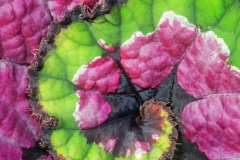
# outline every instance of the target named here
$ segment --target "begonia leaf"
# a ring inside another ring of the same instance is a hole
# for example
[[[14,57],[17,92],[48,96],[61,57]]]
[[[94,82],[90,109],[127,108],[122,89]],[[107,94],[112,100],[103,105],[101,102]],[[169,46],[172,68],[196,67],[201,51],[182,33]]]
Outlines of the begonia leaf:
[[[154,88],[160,84],[165,78],[169,76],[172,71],[173,67],[183,58],[184,53],[187,48],[191,43],[195,37],[197,32],[197,28],[189,23],[183,18],[179,16],[177,17],[173,12],[169,12],[161,17],[161,20],[157,26],[154,34],[149,34],[145,37],[141,32],[135,32],[133,36],[128,40],[120,47],[120,51],[121,63],[124,69],[134,83],[143,88]]]
[[[239,125],[239,119],[240,117],[239,112],[240,106],[239,108],[240,97],[239,93],[228,93],[224,94],[220,94],[209,96],[201,100],[196,101],[188,104],[185,108],[182,115],[182,122],[184,126],[184,132],[185,136],[193,142],[197,143],[200,151],[205,152],[209,159],[239,159],[240,155],[239,140],[239,132],[240,134]]]
[[[19,64],[29,64],[33,61],[34,53],[38,50],[41,39],[45,37],[47,33],[50,23],[52,19],[48,13],[48,9],[45,5],[41,0],[30,1],[26,1],[16,0],[15,1],[9,0],[5,0],[0,2],[0,22],[1,20],[0,27],[0,59],[18,63]]]
[[[0,101],[0,151],[1,149],[0,156],[1,159],[7,159],[12,160],[21,159],[23,154],[21,148],[29,148],[35,145],[38,140],[40,135],[39,130],[39,124],[37,123],[37,119],[31,116],[29,111],[30,107],[27,96],[25,92],[28,83],[27,76],[27,67],[23,66],[13,63],[0,60],[0,73],[1,83],[0,90],[1,94]]]
[[[79,99],[78,105],[74,113],[74,116],[78,125],[81,129],[86,129],[93,128],[105,122],[108,117],[108,116],[111,111],[111,106],[105,101],[103,97],[99,92],[95,92],[91,91],[85,92],[80,90],[77,93],[81,99],[80,101]],[[89,116],[84,116],[87,115]]]
[[[186,0],[178,1],[172,0],[162,1],[164,0],[150,1],[146,0],[146,1],[133,2],[128,0],[127,3],[120,7],[120,11],[118,7],[112,9],[110,14],[105,15],[105,16],[94,21],[90,27],[93,34],[97,39],[104,39],[107,44],[116,44],[119,42],[123,43],[124,42],[131,37],[134,31],[140,31],[144,34],[150,33],[154,30],[157,25],[162,14],[167,11],[172,10],[177,14],[186,17],[188,21],[196,25],[201,28],[205,31],[211,30],[215,32],[218,37],[223,38],[225,42],[228,46],[232,54],[228,62],[235,66],[240,67],[240,64],[238,63],[240,50],[239,45],[235,45],[240,43],[239,34],[240,36],[240,24],[238,23],[240,20],[240,14],[239,10],[240,6],[239,2],[236,0],[210,0],[212,1],[207,0],[197,1]],[[124,30],[124,34],[120,34],[119,33]],[[120,38],[117,37],[121,35]]]
[[[70,146],[66,145],[61,145],[63,142],[58,142],[58,139],[67,139],[74,136],[70,134],[64,134],[68,128],[72,130],[75,129],[76,131],[76,135],[79,134],[78,127],[75,127],[75,123],[69,123],[69,120],[73,119],[72,114],[74,113],[69,109],[70,105],[74,110],[75,106],[76,100],[77,99],[75,94],[76,90],[74,84],[71,82],[79,67],[85,63],[83,62],[88,62],[95,57],[103,53],[103,49],[98,45],[98,41],[95,41],[90,33],[87,32],[88,28],[87,23],[74,22],[66,29],[62,29],[61,33],[56,37],[56,49],[51,50],[49,54],[49,58],[45,62],[43,70],[40,72],[39,89],[39,94],[40,102],[44,110],[54,116],[59,117],[58,114],[63,115],[61,112],[65,112],[63,117],[62,115],[60,121],[58,130],[53,132],[52,137],[52,142],[58,152],[59,155],[62,155],[68,158],[76,157],[81,159],[82,156],[85,156],[85,153],[80,153],[77,155],[72,155],[67,153],[65,147],[71,147],[72,143],[76,143],[80,141],[85,141],[83,135],[76,137],[75,142],[68,142]],[[165,153],[169,151],[175,146],[169,148],[171,139],[167,136],[156,134],[161,137],[157,146],[164,143],[166,148],[165,147],[164,152],[160,152],[161,148],[157,147],[152,148],[154,149],[158,148],[159,151],[154,151],[152,156],[159,157]],[[89,35],[88,38],[83,39],[77,36],[76,32],[82,33],[85,32]],[[48,90],[53,87],[58,90],[58,94],[51,94]],[[53,73],[52,70],[58,69],[50,65],[56,65],[57,60],[59,63],[59,71]],[[92,146],[82,144],[81,148],[95,148],[96,144]],[[62,106],[66,106],[66,108],[59,109],[55,113],[55,108],[58,104]],[[166,131],[169,136],[173,133],[171,127]],[[69,70],[65,71],[66,64],[70,64]],[[71,52],[71,58],[68,57],[69,51],[72,47],[73,50]],[[95,149],[94,152],[98,152],[103,149],[97,147],[100,149]],[[92,51],[92,58],[88,55]],[[130,148],[130,152],[134,152],[134,149]],[[129,146],[130,147],[134,147],[134,143]],[[94,46],[97,49],[92,50]],[[112,156],[107,154],[106,154],[107,157]],[[137,139],[134,138],[132,142],[133,142]],[[57,148],[60,144],[61,148]],[[84,56],[85,53],[89,56]],[[159,143],[164,139],[164,142]],[[45,89],[48,92],[44,92]],[[171,126],[171,123],[167,123]],[[116,154],[120,156],[120,153]],[[112,72],[115,73],[116,71]],[[70,149],[74,150],[73,148]]]
[[[53,49],[48,52],[43,69],[40,73],[38,96],[43,109],[51,115],[60,119],[57,128],[52,132],[51,141],[55,149],[59,155],[68,159],[82,159],[86,157],[90,159],[97,155],[102,159],[111,159],[112,155],[104,150],[113,151],[114,155],[124,155],[122,151],[118,149],[119,153],[114,153],[113,147],[117,146],[119,138],[113,137],[109,138],[114,132],[107,130],[108,138],[98,145],[94,143],[87,144],[87,142],[97,142],[97,135],[91,134],[88,130],[80,131],[79,130],[72,115],[75,107],[79,99],[76,95],[76,91],[80,89],[72,83],[72,79],[77,72],[78,68],[88,63],[96,57],[105,54],[112,57],[117,63],[122,72],[119,88],[116,95],[104,95],[104,99],[112,102],[111,107],[116,102],[116,107],[123,108],[116,113],[110,115],[108,120],[99,128],[104,130],[104,124],[107,124],[115,118],[124,117],[123,121],[128,120],[126,114],[135,114],[138,110],[140,105],[136,98],[142,103],[141,99],[145,101],[151,96],[161,100],[162,83],[169,80],[170,88],[166,87],[169,94],[167,101],[177,104],[177,101],[173,101],[174,94],[180,94],[172,90],[179,79],[179,85],[188,93],[196,98],[205,98],[204,92],[199,95],[199,91],[194,91],[197,87],[197,80],[191,83],[188,82],[194,69],[199,69],[200,71],[196,73],[207,79],[215,73],[218,75],[223,71],[218,68],[208,75],[204,73],[195,61],[194,56],[191,56],[191,48],[196,47],[199,39],[203,36],[202,40],[203,44],[206,43],[209,49],[204,47],[203,51],[203,56],[209,52],[221,51],[221,46],[227,44],[233,56],[238,55],[238,40],[233,46],[232,38],[238,39],[239,31],[237,26],[240,18],[238,13],[239,5],[239,1],[193,1],[185,0],[177,2],[172,0],[164,1],[160,0],[156,1],[137,1],[129,0],[122,5],[118,4],[111,9],[110,13],[99,17],[92,21],[77,21],[73,22],[65,28],[61,28],[60,32],[55,38]],[[212,61],[204,60],[199,65],[205,65],[209,63],[214,66],[217,59],[225,58],[224,62],[226,73],[225,78],[232,75],[236,76],[231,68],[226,65],[226,58],[224,53],[218,53]],[[204,35],[208,35],[215,40],[217,39],[215,34],[208,32],[205,34],[200,32],[201,27],[203,31],[214,30],[219,37],[223,38],[225,42],[220,43],[220,49],[213,50],[216,43],[210,43]],[[157,69],[156,65],[149,65],[144,69],[144,65],[154,59],[155,55],[157,63],[159,55],[166,59],[166,69],[154,71]],[[133,138],[137,142],[133,143],[136,150],[143,152],[149,151],[148,143]],[[141,74],[141,71],[149,73],[144,76],[140,77],[140,80],[145,79],[143,83],[138,83],[133,80],[136,72]],[[144,47],[148,56],[138,56],[134,57],[136,53],[127,53],[131,49],[135,52]],[[173,18],[166,16],[160,20],[164,12],[169,10],[173,10],[177,14],[182,16],[178,16],[172,13]],[[149,158],[148,155],[153,158],[158,159],[156,155],[160,156],[159,150],[152,150],[155,154],[145,154],[141,158]],[[189,71],[183,67],[184,63],[189,59],[193,64]],[[178,66],[180,64],[177,77],[173,80],[168,77],[175,74],[173,68]],[[134,70],[133,65],[139,62],[143,64],[143,70]],[[238,78],[234,78],[229,84],[232,88],[236,87]],[[148,76],[152,76],[157,82],[149,82]],[[206,154],[208,156],[214,154],[214,150],[208,150]],[[187,156],[191,154],[191,150],[183,149]],[[229,62],[238,67],[237,61],[232,61],[231,57]],[[188,20],[197,25],[195,27],[182,17],[185,16]],[[125,54],[118,56],[121,50],[127,49]],[[227,20],[230,15],[235,21],[228,22]],[[155,46],[164,52],[157,53]],[[159,148],[159,144],[153,145],[153,149]],[[119,125],[119,123],[110,123],[110,126]],[[130,70],[126,69],[126,65],[131,65]],[[163,77],[159,76],[159,72],[164,72]],[[202,80],[201,85],[206,85],[206,81]],[[106,146],[105,150],[97,145]],[[130,101],[132,105],[125,107]],[[130,159],[138,158],[137,154],[135,158],[133,155]],[[186,30],[193,31],[190,35]],[[227,24],[228,28],[221,27]],[[217,92],[223,93],[220,88]],[[130,152],[127,149],[125,156]],[[123,99],[123,104],[118,103]],[[184,85],[189,83],[190,87]],[[186,114],[183,118],[190,116]],[[178,21],[173,21],[175,17]],[[145,97],[145,93],[150,95]],[[184,105],[180,101],[179,105]],[[196,61],[200,60],[197,56]],[[194,98],[188,98],[194,101]],[[220,28],[224,30],[220,32]],[[154,52],[148,51],[152,49]],[[128,60],[124,62],[124,58]],[[219,65],[223,65],[221,61]],[[206,150],[200,150],[206,152]]]
[[[83,64],[78,70],[76,75],[75,73],[73,80],[72,80],[75,85],[82,88],[86,90],[96,90],[102,93],[109,93],[114,92],[118,89],[120,78],[120,70],[118,67],[116,62],[110,57],[100,58],[102,57],[96,57],[95,59],[90,62],[87,66]]]

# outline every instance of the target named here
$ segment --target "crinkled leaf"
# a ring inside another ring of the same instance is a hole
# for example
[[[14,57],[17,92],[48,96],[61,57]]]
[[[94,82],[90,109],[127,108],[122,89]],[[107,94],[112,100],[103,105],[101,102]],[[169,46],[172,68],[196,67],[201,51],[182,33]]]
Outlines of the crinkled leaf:
[[[51,17],[48,12],[48,10],[44,4],[41,0],[27,1],[16,0],[14,1],[9,0],[5,1],[0,1],[0,22],[1,20],[0,27],[0,59],[15,62],[21,64],[29,64],[33,61],[34,53],[36,53],[40,43],[41,39],[46,36],[47,31],[51,21]]]
[[[105,122],[108,117],[108,116],[111,111],[111,107],[104,99],[102,95],[98,92],[89,91],[85,92],[80,90],[77,93],[80,98],[80,99],[77,105],[76,109],[74,113],[74,116],[78,125],[81,129],[87,129],[96,127]]]
[[[0,59],[2,59],[14,62],[21,64],[28,64],[32,63],[33,59],[34,53],[38,52],[38,50],[41,39],[45,37],[52,19],[51,15],[55,18],[62,17],[67,10],[71,10],[80,3],[86,4],[91,7],[99,1],[95,0],[70,0],[66,1],[60,0],[56,1],[48,0],[23,1],[19,0],[8,0],[0,2],[0,22],[1,20],[0,29]]]
[[[70,25],[66,30],[64,28],[62,31],[56,38],[56,42],[57,48],[50,51],[49,57],[45,62],[45,66],[41,72],[39,90],[40,102],[44,109],[50,113],[52,109],[53,115],[59,117],[58,113],[64,112],[64,116],[61,116],[60,123],[58,126],[59,128],[64,127],[74,128],[77,132],[77,127],[74,126],[74,123],[69,123],[69,119],[72,118],[72,111],[66,112],[66,108],[58,109],[57,113],[54,110],[58,103],[69,108],[71,103],[71,107],[74,108],[76,102],[73,98],[75,91],[75,87],[70,81],[74,75],[77,71],[78,67],[85,62],[89,62],[91,57],[89,55],[90,51],[92,51],[92,58],[103,53],[103,51],[90,34],[87,39],[82,39],[77,36],[76,31],[81,32],[82,33],[86,28],[86,22],[75,22]],[[158,157],[162,156],[166,152],[170,152],[171,139],[167,136],[173,134],[172,128],[165,132],[161,131],[155,132],[160,138],[156,145],[154,143],[153,151],[153,155],[146,155],[143,157],[149,156],[153,156]],[[63,147],[68,147],[60,145],[61,148],[57,148],[58,144],[57,139],[63,139],[64,134],[60,134],[64,131],[59,129],[59,133],[55,132],[52,136],[53,144],[57,150],[59,154],[63,155],[68,158],[72,158],[71,156],[79,158],[86,155],[83,153],[76,155],[69,155]],[[134,148],[134,144],[136,140],[146,141],[147,139],[143,139],[139,137],[145,136],[151,139],[151,133],[147,130],[157,130],[160,128],[152,129],[151,125],[149,128],[142,128],[141,130],[145,131],[146,135],[142,134],[138,135],[138,137],[138,139],[134,138],[136,136],[131,137],[131,143],[127,144],[132,154],[136,148],[138,150],[138,146]],[[64,71],[66,64],[74,65],[76,63],[72,68],[69,67],[69,71],[73,70],[73,67],[75,68],[75,73],[68,72]],[[159,142],[165,139],[168,145],[164,145],[164,152],[158,152],[162,149],[158,147],[163,144]],[[121,152],[116,150],[115,155],[125,156],[126,154],[123,147]],[[56,59],[59,63],[59,72],[52,72],[57,69],[54,67],[49,67],[52,65],[56,65]],[[54,88],[58,89],[58,94],[49,93],[49,88]],[[131,118],[124,118],[124,117],[128,115],[120,115],[119,119],[121,116],[128,121],[135,121]],[[85,141],[83,135],[79,136],[78,144],[80,141]],[[134,111],[138,111],[139,107],[137,102],[135,102],[136,107],[135,107]],[[86,144],[81,147],[92,149],[92,147]],[[125,141],[125,137],[121,138],[119,138],[123,143]],[[120,141],[117,145],[118,148],[121,148]],[[119,123],[114,124],[118,129]],[[99,152],[100,148],[93,151]],[[171,126],[172,125],[170,122],[166,122]],[[93,46],[97,50],[92,50]],[[115,114],[119,114],[117,109]],[[92,63],[88,64],[91,68]],[[115,136],[110,133],[109,136]],[[69,53],[71,53],[71,57],[69,57]],[[66,84],[66,88],[62,89]],[[130,106],[122,106],[127,108]],[[131,130],[131,126],[129,126],[129,130]],[[85,53],[89,56],[84,56]],[[118,72],[114,70],[113,73]],[[48,92],[44,92],[45,89]],[[64,137],[65,140],[68,137]],[[154,142],[152,140],[151,144]],[[46,100],[43,98],[46,97]],[[55,96],[56,98],[54,103]],[[90,47],[89,45],[93,45]],[[68,51],[72,49],[72,51]],[[87,76],[83,76],[84,78]],[[73,142],[68,145],[72,144]]]
[[[1,149],[0,156],[1,159],[6,159],[13,160],[22,158],[22,154],[21,148],[28,148],[34,146],[39,138],[40,133],[39,132],[39,125],[36,119],[30,115],[28,99],[25,92],[27,85],[27,67],[16,64],[9,62],[4,61],[0,60],[0,76],[1,82],[0,80],[1,85],[0,90],[1,93],[0,102],[0,151]]]
[[[194,97],[203,99],[188,104],[184,109],[182,116],[182,123],[184,127],[184,133],[188,139],[198,144],[199,150],[205,152],[209,159],[232,159],[240,157],[240,151],[238,146],[239,132],[237,120],[239,116],[237,113],[240,108],[239,102],[240,90],[239,88],[240,84],[240,70],[234,67],[227,65],[226,62],[229,56],[230,52],[222,39],[217,38],[213,32],[209,32],[199,35],[188,49],[185,56],[177,70],[178,83],[183,89]],[[235,140],[230,143],[228,139],[223,137],[228,137],[230,136],[236,138]]]
[[[239,106],[240,98],[240,94],[229,93],[227,94],[221,94],[209,96],[207,98],[193,102],[187,105],[184,110],[182,116],[182,122],[184,126],[184,132],[185,136],[193,142],[197,143],[200,151],[205,152],[209,159],[239,159],[240,155],[240,149],[239,145],[240,139],[239,135],[240,131],[239,120],[240,117],[239,112],[240,108]]]
[[[172,0],[166,1],[159,0],[157,1],[136,1],[130,0],[121,6],[117,5],[113,8],[110,13],[98,18],[92,22],[80,21],[74,22],[69,25],[67,29],[62,29],[60,34],[56,37],[55,42],[56,48],[50,51],[44,65],[44,69],[40,72],[39,93],[40,103],[44,106],[44,110],[60,119],[57,129],[53,131],[51,139],[54,146],[58,153],[69,159],[85,157],[85,153],[88,152],[87,157],[96,155],[100,152],[101,159],[112,157],[110,154],[102,154],[104,149],[99,149],[96,144],[87,145],[83,134],[79,134],[78,127],[74,124],[74,120],[72,116],[75,106],[78,99],[75,94],[76,90],[75,86],[71,82],[72,77],[77,71],[80,66],[90,61],[95,57],[100,55],[105,51],[96,43],[100,40],[104,40],[107,45],[118,45],[123,43],[131,37],[135,31],[140,31],[144,35],[154,31],[163,12],[171,10],[178,14],[186,17],[189,21],[194,23],[205,31],[212,29],[216,32],[218,36],[224,39],[233,53],[233,55],[237,55],[239,50],[236,45],[232,44],[232,38],[237,39],[239,34],[238,27],[232,27],[238,25],[239,17],[239,12],[237,12],[239,5],[239,1],[225,1],[221,0],[215,1],[193,1],[185,0],[177,2]],[[176,49],[184,52],[181,54],[187,54],[184,48],[179,45],[172,47],[168,44],[181,42],[175,39],[171,42],[165,43],[171,39],[166,36],[161,40],[168,53],[177,54]],[[227,31],[218,32],[220,27],[225,24],[229,27]],[[230,14],[236,21],[228,21],[227,18]],[[87,152],[80,152],[77,150],[84,150]],[[185,56],[180,54],[177,57]],[[171,37],[176,37],[173,33]],[[238,65],[235,61],[233,65]],[[122,81],[125,76],[121,76]],[[157,90],[158,92],[161,88],[160,86]],[[152,91],[146,91],[147,94]],[[157,95],[161,95],[159,92]],[[172,29],[177,29],[173,27]]]
[[[133,82],[135,84],[143,88],[154,88],[160,84],[165,78],[169,76],[173,68],[182,58],[186,49],[191,43],[195,37],[197,32],[197,28],[193,25],[189,24],[187,20],[180,16],[176,16],[173,12],[169,12],[163,15],[153,34],[149,34],[145,36],[140,32],[135,32],[133,36],[122,45],[121,44],[120,51],[121,63],[124,69],[127,73]]]
[[[86,90],[96,90],[102,93],[109,93],[114,92],[118,89],[119,85],[120,77],[120,70],[117,65],[117,64],[110,56],[104,58],[98,57],[97,57],[93,60],[87,65],[82,65],[78,70],[76,75],[75,73],[73,80],[72,80],[75,85],[82,88]]]
[[[198,35],[195,40],[186,52],[186,55],[179,66],[177,72],[178,78],[178,82],[183,89],[193,96],[197,98],[202,98],[211,94],[228,93],[240,92],[239,83],[240,85],[240,73],[238,69],[234,67],[227,65],[227,60],[230,54],[230,52],[227,46],[222,39],[217,38],[213,32],[208,32],[203,34]]]

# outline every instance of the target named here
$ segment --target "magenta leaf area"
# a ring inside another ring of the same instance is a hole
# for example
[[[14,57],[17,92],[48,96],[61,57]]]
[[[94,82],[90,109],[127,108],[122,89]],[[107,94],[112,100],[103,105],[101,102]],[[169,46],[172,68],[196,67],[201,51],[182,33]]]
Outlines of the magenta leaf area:
[[[205,152],[207,156],[211,159],[231,159],[238,158],[240,150],[239,144],[240,140],[239,138],[240,128],[239,124],[240,116],[239,114],[240,108],[239,109],[240,95],[238,94],[221,94],[223,95],[211,96],[207,97],[202,100],[196,101],[191,103],[186,106],[183,112],[182,117],[182,123],[184,127],[184,132],[185,136],[193,142],[197,143],[200,151]]]
[[[23,154],[20,148],[28,148],[34,146],[40,135],[39,130],[39,125],[34,117],[30,115],[28,98],[25,93],[28,81],[27,78],[27,67],[0,60],[0,77],[1,81],[0,90],[1,94],[0,101],[0,148],[1,151],[0,154],[0,158],[12,160],[21,159]]]
[[[84,4],[90,7],[92,7],[99,1],[95,0],[59,0],[55,1],[51,0],[36,0],[32,1],[12,0],[0,1],[0,59],[6,60],[14,62],[21,64],[29,64],[33,62],[34,58],[34,54],[38,52],[39,45],[42,38],[46,37],[48,27],[51,23],[53,19],[61,19],[66,11],[71,10],[75,7],[80,4]]]
[[[46,36],[47,31],[51,21],[51,17],[49,14],[48,10],[42,0],[27,1],[15,0],[8,0],[0,2],[0,22],[1,20],[0,27],[0,59],[6,60],[14,62],[21,64],[29,64],[33,61],[34,53],[36,53],[40,43],[41,39]]]

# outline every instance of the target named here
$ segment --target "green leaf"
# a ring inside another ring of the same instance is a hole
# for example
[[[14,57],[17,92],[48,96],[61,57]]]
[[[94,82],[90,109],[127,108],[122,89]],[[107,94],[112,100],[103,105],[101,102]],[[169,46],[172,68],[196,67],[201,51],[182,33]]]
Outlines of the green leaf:
[[[43,110],[50,114],[59,118],[59,122],[57,128],[53,132],[51,138],[52,143],[58,154],[68,159],[95,159],[99,155],[98,159],[112,159],[112,155],[106,152],[95,144],[87,144],[86,139],[79,130],[72,115],[75,109],[76,104],[79,98],[76,95],[76,89],[71,81],[80,66],[90,61],[95,57],[100,55],[105,52],[98,44],[98,40],[103,39],[107,45],[117,45],[121,44],[131,37],[134,31],[140,31],[146,34],[153,31],[158,23],[160,18],[164,12],[172,10],[177,14],[184,16],[192,23],[194,23],[204,31],[212,30],[226,42],[231,52],[229,63],[240,68],[240,3],[238,0],[157,0],[128,0],[124,5],[116,5],[112,9],[110,13],[100,17],[91,22],[83,21],[77,21],[72,23],[66,28],[62,28],[61,32],[55,37],[55,49],[49,51],[45,61],[43,70],[40,73],[38,97],[39,97],[39,103],[44,106]],[[161,154],[156,145],[150,156]],[[155,157],[144,157],[151,159]],[[145,156],[149,156],[147,153]]]

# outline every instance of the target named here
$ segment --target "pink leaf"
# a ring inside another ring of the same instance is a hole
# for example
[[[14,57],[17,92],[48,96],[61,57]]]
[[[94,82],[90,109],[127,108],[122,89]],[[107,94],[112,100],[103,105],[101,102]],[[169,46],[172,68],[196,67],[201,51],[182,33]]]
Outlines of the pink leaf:
[[[201,98],[210,94],[219,93],[240,92],[240,72],[236,69],[226,64],[228,58],[230,53],[227,46],[222,39],[216,37],[216,35],[212,32],[208,32],[199,34],[196,39],[186,52],[186,55],[177,70],[178,82],[183,89],[190,94],[197,98]]]
[[[155,31],[157,36],[167,52],[172,58],[175,62],[180,60],[183,56],[185,51],[189,47],[196,36],[196,35],[198,31],[196,27],[192,24],[189,23],[185,17],[176,15],[176,14],[170,11],[171,12],[168,12],[164,13]]]
[[[86,90],[96,90],[102,93],[107,93],[116,91],[118,89],[120,78],[120,70],[117,65],[115,61],[110,57],[103,58],[99,57],[97,57],[88,64],[88,66],[84,65],[80,67],[77,73],[74,77],[73,81],[75,85],[83,88]]]
[[[1,151],[0,153],[0,157],[3,158],[3,157],[8,160],[12,160],[21,159],[22,155],[22,152],[20,148],[8,143],[8,142],[3,141],[5,140],[0,140],[0,147]]]
[[[120,57],[121,55],[121,63],[131,79],[134,83],[143,88],[149,88],[149,87],[153,88],[160,84],[171,72],[174,65],[172,61],[170,56],[166,53],[160,42],[154,37],[154,34],[149,34],[145,37],[141,32],[135,32],[133,36],[121,46]]]
[[[230,94],[223,94],[213,95],[201,100],[196,101],[189,104],[185,107],[182,116],[182,124],[184,128],[184,132],[185,136],[193,142],[197,143],[200,151],[205,152],[208,158],[213,159],[232,159],[240,157],[240,146],[239,148],[240,138],[239,136],[240,132],[240,106],[239,108],[240,100],[240,94],[228,93]]]
[[[21,148],[28,148],[34,146],[36,142],[39,138],[39,125],[34,118],[30,116],[29,108],[30,108],[27,97],[26,98],[25,90],[27,86],[27,67],[15,64],[8,62],[0,61],[0,77],[1,81],[0,90],[1,94],[0,101],[0,138],[1,136],[0,145],[0,151],[1,149],[0,157],[11,160],[21,159],[22,155]]]
[[[132,37],[123,44],[120,49],[121,63],[129,76],[134,83],[143,88],[153,88],[160,84],[167,76],[169,76],[175,64],[179,62],[183,56],[185,51],[190,44],[196,36],[197,30],[195,26],[189,23],[185,17],[175,15],[173,12],[166,12],[161,19],[154,33],[150,33],[145,36],[140,32],[135,32]]]
[[[48,15],[48,10],[44,4],[41,0],[28,1],[16,0],[9,0],[0,2],[0,59],[2,59],[14,62],[21,64],[32,63],[34,54],[39,47],[40,42],[42,38],[46,35],[49,24],[50,26],[51,18],[49,14]]]
[[[111,108],[109,104],[104,100],[102,95],[98,92],[90,92],[78,91],[77,93],[81,100],[77,103],[77,105],[76,109],[74,113],[74,116],[78,125],[81,129],[87,129],[92,128],[101,124],[106,121],[107,118],[111,111]]]

